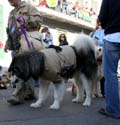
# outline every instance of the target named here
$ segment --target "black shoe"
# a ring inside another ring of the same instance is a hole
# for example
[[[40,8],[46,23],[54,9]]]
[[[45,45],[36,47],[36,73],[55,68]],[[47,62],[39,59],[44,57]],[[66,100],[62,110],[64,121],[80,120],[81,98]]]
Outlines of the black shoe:
[[[10,99],[6,101],[12,105],[18,105],[23,104],[23,102],[15,100],[16,99]]]
[[[106,116],[109,117],[116,119],[120,119],[120,117],[113,117],[107,114],[104,108],[101,108],[98,112],[101,114]]]

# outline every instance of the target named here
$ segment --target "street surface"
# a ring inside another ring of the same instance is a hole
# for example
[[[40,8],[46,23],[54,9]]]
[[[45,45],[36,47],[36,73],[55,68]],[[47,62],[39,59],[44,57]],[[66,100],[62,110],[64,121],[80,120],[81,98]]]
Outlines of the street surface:
[[[50,90],[49,95],[42,108],[37,108],[35,109],[30,107],[29,104],[35,101],[26,101],[24,104],[16,106],[11,106],[11,105],[7,103],[7,100],[10,96],[12,92],[12,88],[9,88],[5,90],[0,90],[0,125],[120,125],[120,120],[109,118],[98,113],[99,108],[104,107],[104,100],[103,98],[99,98],[93,99],[92,105],[89,107],[83,107],[81,103],[77,104],[71,102],[73,101],[71,101],[73,97],[70,92],[67,92],[66,90],[65,94],[64,99],[61,106],[61,109],[56,111],[48,109],[50,108],[48,107],[52,104],[53,100],[53,89],[51,86]],[[38,93],[38,89],[36,86],[36,94]],[[68,84],[65,86],[68,87]]]

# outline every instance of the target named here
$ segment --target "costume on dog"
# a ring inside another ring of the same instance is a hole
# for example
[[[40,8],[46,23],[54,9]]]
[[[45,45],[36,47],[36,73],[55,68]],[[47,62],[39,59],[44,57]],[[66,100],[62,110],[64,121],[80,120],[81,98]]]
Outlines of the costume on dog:
[[[73,71],[76,67],[76,56],[73,49],[71,47],[67,46],[63,47],[60,47],[63,49],[59,52],[56,52],[56,50],[51,48],[43,50],[40,52],[44,53],[45,57],[45,67],[44,71],[42,75],[42,78],[47,79],[51,81],[56,82],[60,80],[61,80],[61,76],[65,77],[68,77],[67,75],[69,74],[66,74],[66,76],[65,75],[64,73],[66,72],[62,70],[65,70],[65,68],[68,68],[69,71],[71,67],[73,67]]]
[[[37,51],[27,52],[23,54],[17,56],[13,59],[11,64],[9,68],[9,72],[11,72],[14,74],[13,77],[19,80],[26,81],[30,78],[47,80],[46,81],[46,83],[41,82],[40,86],[39,97],[39,98],[36,103],[31,104],[32,107],[40,107],[43,102],[44,101],[50,84],[48,83],[53,82],[54,84],[54,100],[53,105],[49,108],[55,109],[59,109],[60,107],[60,102],[62,99],[64,91],[64,80],[70,78],[75,77],[76,83],[78,86],[78,90],[76,98],[72,100],[75,102],[83,101],[82,95],[81,92],[83,87],[81,83],[82,82],[85,86],[86,94],[86,98],[83,104],[83,105],[88,106],[91,104],[91,92],[90,85],[89,81],[95,77],[97,70],[97,65],[95,55],[95,48],[93,40],[88,36],[83,34],[82,34],[78,36],[76,40],[72,46],[64,46],[60,47],[59,51],[56,50],[59,50],[55,47],[42,50],[39,52]]]

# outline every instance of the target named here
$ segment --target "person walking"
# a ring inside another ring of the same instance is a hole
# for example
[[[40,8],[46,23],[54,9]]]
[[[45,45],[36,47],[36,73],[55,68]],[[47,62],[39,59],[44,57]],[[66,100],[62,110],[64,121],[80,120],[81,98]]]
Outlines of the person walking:
[[[36,49],[40,49],[41,48],[39,39],[38,41],[37,39],[39,38],[39,30],[41,26],[42,20],[40,13],[34,6],[24,1],[20,0],[8,0],[9,4],[14,7],[10,13],[9,16],[8,20],[7,33],[8,36],[7,39],[4,49],[5,52],[11,51],[15,54],[12,55],[14,59],[14,56],[25,51],[29,51],[33,46],[35,50]],[[7,101],[10,103],[14,105],[20,104],[23,103],[24,99],[34,99],[35,95],[34,90],[34,83],[33,79],[28,80],[30,81],[25,82],[24,87],[23,84],[16,84],[16,86],[15,90],[12,95],[12,97]]]
[[[117,1],[111,0],[103,0],[102,2],[100,11],[98,17],[98,22],[100,22],[100,24],[105,31],[104,43],[103,56],[103,63],[105,82],[105,108],[101,108],[99,111],[102,115],[106,115],[106,116],[118,119],[120,119],[120,104],[119,85],[117,76],[117,72],[118,62],[120,58],[120,13],[118,13],[118,10],[120,10],[120,0],[115,0]]]

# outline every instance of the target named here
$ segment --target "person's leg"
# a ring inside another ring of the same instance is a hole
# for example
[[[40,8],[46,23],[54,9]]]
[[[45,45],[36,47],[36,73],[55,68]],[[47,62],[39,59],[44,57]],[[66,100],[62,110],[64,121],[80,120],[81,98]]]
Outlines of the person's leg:
[[[30,79],[26,82],[26,91],[24,97],[25,100],[31,100],[35,99],[34,86],[35,82],[32,78]]]
[[[104,55],[103,59],[104,65],[104,69],[105,85],[105,97],[106,105],[106,109],[105,109],[107,114],[112,117],[120,117],[120,104],[119,89],[118,84],[117,71],[118,61],[120,57],[120,45],[118,44],[113,43],[106,41],[105,40],[104,47],[104,52],[103,56]]]
[[[11,97],[9,97],[11,98],[7,100],[10,104],[15,105],[22,104],[24,100],[25,93],[26,89],[26,85],[21,83],[17,83],[16,86],[15,90],[13,92]]]
[[[31,79],[29,80],[25,83],[18,83],[17,82],[16,87],[14,91],[14,93],[13,91],[11,98],[7,101],[13,105],[16,105],[21,104],[25,101],[23,100],[31,100],[35,99],[34,86],[34,81],[35,80]]]

